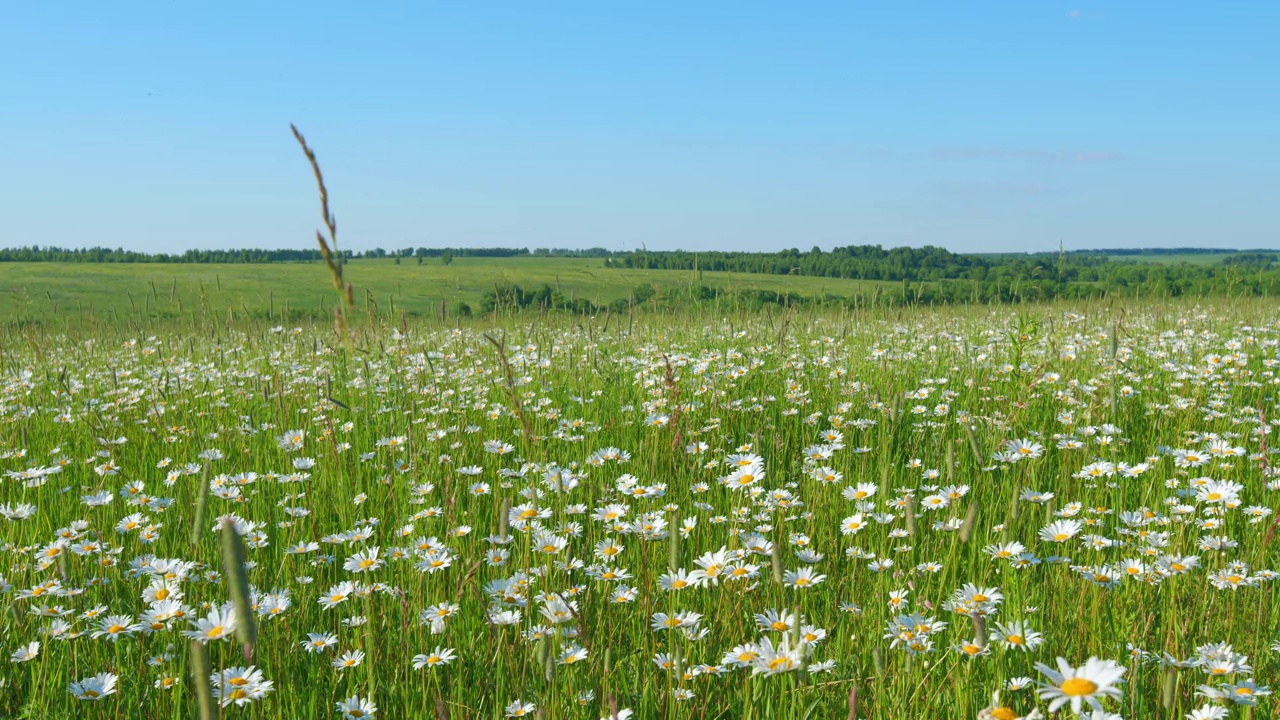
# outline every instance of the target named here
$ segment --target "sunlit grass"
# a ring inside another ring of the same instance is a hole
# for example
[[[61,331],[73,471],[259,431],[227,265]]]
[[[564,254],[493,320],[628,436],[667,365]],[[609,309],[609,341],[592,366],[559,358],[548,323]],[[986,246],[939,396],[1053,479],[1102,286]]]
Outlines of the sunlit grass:
[[[1036,663],[1113,661],[1126,669],[1112,696],[1103,670],[1087,670],[1104,707],[1125,717],[1180,717],[1209,702],[1196,686],[1226,691],[1233,716],[1255,698],[1266,717],[1279,628],[1270,533],[1278,493],[1267,432],[1276,419],[1277,313],[1265,304],[1219,302],[1202,306],[1126,305],[995,310],[641,316],[630,326],[554,315],[450,328],[419,321],[359,327],[350,350],[328,324],[68,327],[68,335],[11,330],[4,339],[0,437],[4,541],[3,648],[7,657],[38,641],[35,655],[4,664],[0,717],[197,717],[195,685],[219,674],[224,717],[269,718],[364,716],[494,718],[525,711],[548,718],[597,718],[630,708],[636,718],[971,718],[1048,711],[1035,683],[1051,683],[1068,697],[1086,686],[1039,672]],[[244,548],[258,626],[250,654],[227,617],[234,590],[224,574],[224,520],[232,519]],[[198,634],[211,668],[193,683],[191,637]],[[181,607],[182,617],[144,619],[148,611]],[[112,672],[114,691],[81,681]]]

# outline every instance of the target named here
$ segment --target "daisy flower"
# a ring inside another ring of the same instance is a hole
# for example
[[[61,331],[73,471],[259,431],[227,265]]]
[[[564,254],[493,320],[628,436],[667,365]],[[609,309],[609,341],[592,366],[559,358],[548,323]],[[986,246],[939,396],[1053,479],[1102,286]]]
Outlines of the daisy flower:
[[[1079,714],[1083,704],[1087,702],[1094,711],[1103,711],[1099,698],[1105,696],[1119,698],[1123,696],[1122,690],[1113,686],[1122,680],[1127,668],[1112,661],[1090,657],[1082,667],[1072,668],[1064,658],[1058,657],[1056,670],[1042,663],[1037,663],[1035,668],[1050,681],[1040,684],[1039,697],[1049,701],[1049,711],[1053,712],[1069,703],[1073,712]]]
[[[97,701],[115,693],[118,676],[112,673],[101,673],[94,676],[70,683],[69,690],[77,699],[84,701]]]

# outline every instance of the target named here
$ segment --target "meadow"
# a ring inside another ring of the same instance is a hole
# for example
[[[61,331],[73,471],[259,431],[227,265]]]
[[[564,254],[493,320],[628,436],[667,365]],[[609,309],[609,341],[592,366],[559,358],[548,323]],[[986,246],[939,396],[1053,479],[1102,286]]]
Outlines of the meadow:
[[[27,305],[7,317],[48,317],[32,306],[94,304],[95,324],[11,323],[0,328],[0,510],[2,521],[0,717],[219,718],[936,718],[1173,718],[1274,717],[1270,685],[1280,667],[1273,510],[1280,486],[1270,429],[1279,422],[1280,312],[1265,300],[1059,303],[1018,307],[898,308],[639,315],[630,324],[551,313],[464,319],[353,314],[347,340],[328,321],[127,322],[145,302],[166,303],[174,279],[187,305],[202,282],[212,318],[226,315],[224,305],[319,304],[322,265],[264,265],[230,280],[214,266],[65,267],[0,265],[6,287],[24,286]],[[479,294],[482,260],[460,259],[452,266],[385,265],[370,283],[404,308],[437,303],[439,293]],[[585,261],[565,261],[559,281],[584,293],[615,293]]]
[[[324,263],[221,264],[0,262],[0,321],[77,322],[94,318],[116,323],[149,317],[168,319],[205,315],[219,319],[274,318],[331,313],[335,302]],[[602,258],[507,258],[459,257],[447,266],[434,257],[419,265],[414,259],[359,259],[348,263],[349,273],[360,280],[355,299],[361,309],[372,307],[377,315],[439,316],[442,301],[449,317],[462,302],[479,312],[483,294],[499,285],[515,285],[531,290],[547,285],[569,298],[583,298],[601,307],[617,300],[629,300],[636,286],[647,285],[659,290],[703,285],[717,289],[789,292],[812,298],[830,294],[847,297],[879,287],[900,287],[899,283],[726,272],[605,268]]]

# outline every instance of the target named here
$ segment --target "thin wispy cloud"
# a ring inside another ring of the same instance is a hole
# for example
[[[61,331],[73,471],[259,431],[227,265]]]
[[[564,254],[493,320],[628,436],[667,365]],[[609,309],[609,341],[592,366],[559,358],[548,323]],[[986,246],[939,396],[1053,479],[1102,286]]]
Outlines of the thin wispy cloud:
[[[945,148],[934,151],[934,158],[941,160],[1014,160],[1044,162],[1090,163],[1103,163],[1123,160],[1124,156],[1118,153],[1094,151],[1057,151],[1036,149],[981,148]]]

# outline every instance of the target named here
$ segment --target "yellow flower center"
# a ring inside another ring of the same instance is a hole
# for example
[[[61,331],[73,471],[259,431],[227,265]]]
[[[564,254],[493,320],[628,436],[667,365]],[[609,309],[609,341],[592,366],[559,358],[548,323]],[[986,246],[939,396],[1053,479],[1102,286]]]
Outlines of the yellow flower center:
[[[1098,685],[1092,681],[1082,678],[1069,678],[1063,682],[1059,688],[1063,694],[1072,697],[1081,697],[1090,695],[1098,689]]]
[[[1015,711],[1008,707],[998,707],[990,710],[990,716],[996,720],[1017,720],[1018,717]]]

